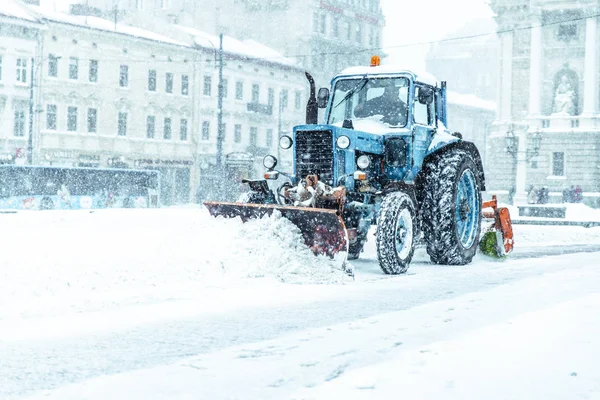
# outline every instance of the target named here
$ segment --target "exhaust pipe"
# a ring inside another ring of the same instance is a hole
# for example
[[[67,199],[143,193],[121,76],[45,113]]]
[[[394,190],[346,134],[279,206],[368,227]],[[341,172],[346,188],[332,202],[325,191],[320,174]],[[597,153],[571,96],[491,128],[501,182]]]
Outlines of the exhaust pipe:
[[[318,124],[318,104],[316,98],[316,87],[315,82],[313,78],[309,72],[304,72],[309,82],[310,86],[310,95],[307,103],[306,110],[306,124]]]

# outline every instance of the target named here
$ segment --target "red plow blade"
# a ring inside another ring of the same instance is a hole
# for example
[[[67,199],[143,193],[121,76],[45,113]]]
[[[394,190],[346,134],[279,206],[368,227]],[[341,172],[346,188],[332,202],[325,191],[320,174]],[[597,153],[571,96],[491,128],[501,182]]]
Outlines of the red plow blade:
[[[212,216],[222,216],[228,218],[240,217],[243,222],[272,214],[276,209],[281,215],[289,220],[300,229],[306,245],[317,255],[326,255],[333,258],[340,253],[345,252],[343,256],[345,261],[348,249],[348,242],[346,229],[342,219],[335,210],[288,206],[255,204],[220,202],[212,202],[208,201],[203,203],[207,208]]]

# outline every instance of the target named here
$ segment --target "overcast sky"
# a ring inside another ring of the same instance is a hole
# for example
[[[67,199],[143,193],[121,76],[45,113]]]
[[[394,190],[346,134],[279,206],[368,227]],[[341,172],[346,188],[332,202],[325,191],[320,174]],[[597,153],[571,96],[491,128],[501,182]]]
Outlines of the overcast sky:
[[[398,63],[409,68],[424,69],[424,58],[430,45],[411,45],[413,44],[438,40],[452,33],[471,20],[494,15],[487,4],[488,0],[421,0],[411,1],[389,0],[381,0],[382,7],[386,20],[386,26],[383,34],[382,43],[390,57],[382,63]],[[42,4],[52,7],[53,1],[60,10],[66,11],[71,0],[42,0]],[[410,45],[406,47],[396,47]]]

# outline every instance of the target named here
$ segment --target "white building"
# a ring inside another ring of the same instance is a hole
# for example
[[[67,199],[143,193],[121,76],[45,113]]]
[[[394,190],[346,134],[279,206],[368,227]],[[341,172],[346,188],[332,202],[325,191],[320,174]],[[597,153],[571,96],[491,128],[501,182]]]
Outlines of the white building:
[[[147,31],[132,27],[115,25],[109,21],[94,17],[75,16],[47,11],[32,7],[40,16],[45,25],[42,50],[37,62],[41,69],[41,80],[35,85],[39,96],[37,128],[34,138],[34,164],[44,165],[146,168],[159,169],[162,173],[162,196],[165,204],[187,201],[191,190],[190,181],[193,173],[194,149],[192,140],[194,100],[191,86],[199,54],[184,43]]]
[[[247,154],[254,158],[254,171],[247,171],[252,175],[256,176],[263,170],[262,159],[266,154],[278,154],[278,137],[282,134],[290,134],[294,125],[304,123],[307,81],[304,75],[304,71],[275,51],[252,40],[240,41],[225,35],[223,41],[224,54],[223,83],[223,131],[225,140],[222,154],[224,159],[228,154],[237,155]],[[175,25],[175,29],[188,36],[198,48],[202,49],[205,58],[200,65],[198,80],[199,105],[198,122],[201,128],[200,140],[198,147],[202,165],[215,164],[218,127],[218,98],[219,66],[218,59],[219,37],[211,35],[193,28]],[[291,160],[283,160],[291,169]]]
[[[374,53],[384,57],[381,47],[381,38],[385,20],[378,0],[207,0],[76,0],[81,4],[97,7],[107,15],[115,15],[119,18],[143,23],[158,17],[163,21],[174,21],[213,33],[222,33],[241,38],[251,38],[267,45],[296,60],[298,64],[312,72],[319,86],[328,86],[333,75],[347,67],[367,64]]]
[[[188,202],[196,193],[201,174],[217,162],[218,70],[217,53],[219,39],[197,30],[177,25],[162,26],[159,32],[126,25],[93,16],[64,14],[10,0],[13,5],[9,10],[21,10],[22,16],[5,15],[12,23],[1,23],[0,67],[4,78],[0,80],[0,105],[3,143],[6,159],[11,154],[27,154],[29,94],[33,92],[32,164],[43,165],[119,167],[158,169],[162,172],[162,204]],[[263,155],[277,152],[278,133],[291,131],[293,125],[304,122],[306,95],[306,81],[302,70],[273,50],[253,41],[242,42],[225,36],[223,73],[225,94],[223,106],[224,138],[221,155],[222,163],[236,166],[239,174],[247,177],[260,175]],[[33,57],[35,72],[33,88],[28,74]]]
[[[514,199],[516,203],[526,202],[527,190],[532,186],[539,188],[544,186],[550,191],[550,200],[561,202],[562,191],[572,186],[579,186],[583,189],[584,199],[590,205],[599,206],[600,186],[600,154],[597,149],[600,142],[600,64],[598,14],[600,4],[599,0],[582,0],[577,2],[566,0],[547,1],[537,0],[492,0],[490,5],[496,14],[501,48],[499,63],[498,113],[490,142],[495,150],[494,164],[508,166],[490,172],[489,189],[515,194]]]
[[[11,0],[3,0],[0,4],[0,55],[0,163],[25,163],[29,141],[31,66],[40,46],[39,32],[42,27],[38,20],[25,5],[17,1]]]

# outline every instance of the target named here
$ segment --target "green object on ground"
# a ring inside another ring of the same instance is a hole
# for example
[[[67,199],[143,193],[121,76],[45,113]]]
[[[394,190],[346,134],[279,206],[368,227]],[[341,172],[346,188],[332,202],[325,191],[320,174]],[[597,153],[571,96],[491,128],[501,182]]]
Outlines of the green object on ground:
[[[482,253],[488,256],[496,258],[502,258],[502,257],[498,250],[497,243],[497,233],[493,231],[489,231],[484,234],[482,239],[480,241],[480,249]]]

